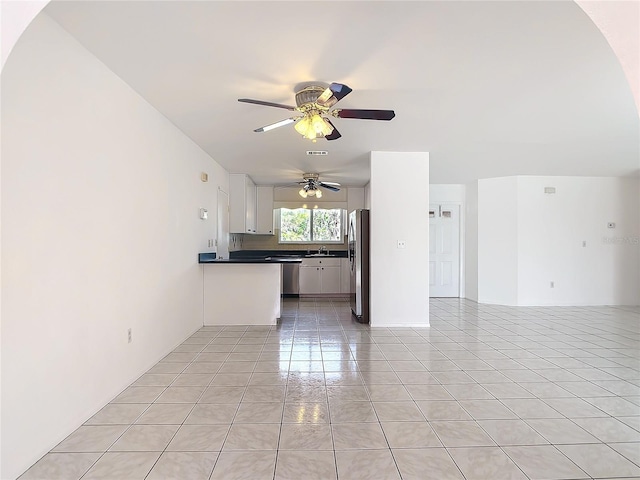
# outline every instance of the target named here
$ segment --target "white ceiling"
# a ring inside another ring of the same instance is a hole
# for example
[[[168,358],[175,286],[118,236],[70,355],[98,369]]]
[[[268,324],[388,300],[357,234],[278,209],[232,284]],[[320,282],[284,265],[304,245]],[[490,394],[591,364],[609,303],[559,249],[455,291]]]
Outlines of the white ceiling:
[[[328,1],[324,2],[166,1],[54,1],[44,10],[104,63],[231,173],[248,173],[258,184],[286,184],[300,179],[302,171],[320,172],[323,180],[363,186],[369,179],[368,151],[430,151],[430,183],[464,183],[480,178],[511,175],[572,175],[623,176],[639,174],[639,118],[628,83],[612,50],[584,12],[573,2]],[[329,142],[323,139],[314,144],[301,138],[290,125],[263,134],[252,130],[291,116],[288,110],[238,103],[237,98],[251,98],[294,105],[295,86],[310,81],[347,83],[354,91],[336,106],[342,108],[394,109],[397,117],[390,122],[348,119],[333,120],[343,138]],[[328,150],[327,157],[306,157],[306,150]]]

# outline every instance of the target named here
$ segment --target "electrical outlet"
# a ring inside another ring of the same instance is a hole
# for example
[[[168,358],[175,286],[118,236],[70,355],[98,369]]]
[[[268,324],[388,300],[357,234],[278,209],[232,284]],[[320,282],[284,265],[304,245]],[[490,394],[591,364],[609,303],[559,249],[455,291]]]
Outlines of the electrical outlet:
[[[406,247],[406,241],[404,240],[398,240],[397,243],[397,248],[400,249],[405,249]]]
[[[551,281],[550,284],[550,288],[554,288],[554,281]]]
[[[132,343],[132,330],[130,327],[128,330],[128,343]]]

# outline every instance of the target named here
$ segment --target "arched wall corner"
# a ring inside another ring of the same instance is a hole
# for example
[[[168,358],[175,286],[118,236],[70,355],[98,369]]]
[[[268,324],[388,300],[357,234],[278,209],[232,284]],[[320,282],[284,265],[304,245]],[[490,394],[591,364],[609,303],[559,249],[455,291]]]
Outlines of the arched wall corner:
[[[0,0],[0,5],[1,59],[3,68],[11,52],[13,47],[31,22],[51,0],[33,0],[29,1],[11,0]]]
[[[629,82],[638,112],[640,115],[640,1],[636,0],[624,2],[619,2],[584,0],[575,0],[576,4],[582,9],[602,33],[617,57]]]

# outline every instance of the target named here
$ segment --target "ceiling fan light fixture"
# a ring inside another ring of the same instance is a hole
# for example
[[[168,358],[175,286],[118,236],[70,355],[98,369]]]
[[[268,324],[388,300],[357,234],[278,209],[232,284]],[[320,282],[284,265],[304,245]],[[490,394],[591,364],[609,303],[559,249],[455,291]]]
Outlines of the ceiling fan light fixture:
[[[315,131],[317,135],[322,134],[322,136],[326,136],[331,134],[333,130],[332,126],[322,117],[316,113],[312,115],[311,122],[312,126]]]
[[[295,124],[294,127],[297,132],[302,135],[305,136],[311,125],[311,122],[308,116],[303,116],[305,117],[301,117]]]
[[[318,135],[312,123],[312,119],[309,115],[305,115],[296,123],[294,127],[298,133],[307,139],[314,140],[316,139]]]
[[[322,193],[321,190],[317,189],[316,191],[315,189],[316,194],[316,198],[320,198],[322,197]]]
[[[298,192],[301,197],[306,198],[307,198],[308,195],[307,194],[306,190],[303,188]]]
[[[310,111],[297,121],[294,127],[298,133],[305,138],[313,141],[317,138],[321,138],[330,135],[334,129],[331,124],[316,111]]]

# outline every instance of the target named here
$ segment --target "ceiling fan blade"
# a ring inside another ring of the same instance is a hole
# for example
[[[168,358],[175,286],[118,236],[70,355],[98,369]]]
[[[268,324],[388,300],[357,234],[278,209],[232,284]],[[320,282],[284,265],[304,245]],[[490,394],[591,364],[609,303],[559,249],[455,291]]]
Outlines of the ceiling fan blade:
[[[353,91],[352,90],[352,89],[346,85],[337,83],[332,83],[329,88],[331,89],[334,95],[338,100],[339,101]]]
[[[392,120],[395,116],[395,112],[392,110],[377,110],[355,109],[340,109],[342,110],[336,110],[338,118],[372,119],[370,120]]]
[[[332,123],[332,122],[325,118],[326,122],[330,124],[333,129],[330,135],[325,136],[325,139],[330,140],[328,141],[335,140],[342,137],[340,133],[335,127]]]
[[[291,118],[285,119],[280,121],[254,130],[254,132],[258,132],[259,133],[264,132],[287,125],[293,123],[297,120],[298,120],[298,117],[293,117]]]
[[[302,184],[304,182],[292,182],[294,183],[290,183],[282,185],[275,185],[274,188],[287,188],[296,187],[297,189],[297,186]]]
[[[328,88],[324,90],[322,94],[316,99],[316,103],[329,108],[334,105],[343,98],[347,95],[352,92],[351,88],[345,85],[337,83],[332,83]]]
[[[332,185],[327,184],[323,182],[320,182],[319,185],[331,191],[335,191],[334,192],[340,191],[340,188],[337,187]]]
[[[295,111],[296,107],[293,106],[276,103],[263,101],[259,100],[249,99],[241,98],[243,99],[238,99],[239,102],[246,103],[268,106],[286,109],[288,110]]]
[[[340,187],[341,185],[340,183],[334,182],[321,182],[321,184],[333,186]]]

